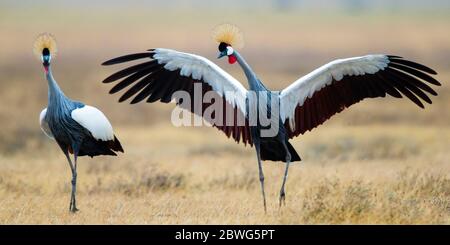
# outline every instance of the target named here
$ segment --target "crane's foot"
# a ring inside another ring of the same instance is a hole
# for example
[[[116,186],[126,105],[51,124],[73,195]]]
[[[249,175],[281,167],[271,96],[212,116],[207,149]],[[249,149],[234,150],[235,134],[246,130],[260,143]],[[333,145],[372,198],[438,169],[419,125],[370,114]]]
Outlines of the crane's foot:
[[[71,201],[69,209],[70,212],[75,213],[80,210],[76,208],[76,203],[75,198],[73,195],[71,198]]]
[[[77,175],[75,171],[73,174],[71,184],[72,182],[72,190],[71,194],[70,209],[69,207],[70,212],[75,213],[80,210],[76,208],[76,181]]]
[[[73,210],[72,209],[73,203],[73,198],[74,200],[73,195],[72,193],[69,206],[69,211]]]
[[[80,210],[78,209],[74,206],[73,206],[70,211],[70,212],[75,213]]]
[[[73,213],[74,213],[78,211],[80,210],[78,208],[77,210],[76,203],[76,198],[74,193],[72,193],[70,202],[69,211]]]
[[[283,204],[284,206],[286,205],[285,201],[286,195],[284,189],[280,191],[279,204],[280,208]]]

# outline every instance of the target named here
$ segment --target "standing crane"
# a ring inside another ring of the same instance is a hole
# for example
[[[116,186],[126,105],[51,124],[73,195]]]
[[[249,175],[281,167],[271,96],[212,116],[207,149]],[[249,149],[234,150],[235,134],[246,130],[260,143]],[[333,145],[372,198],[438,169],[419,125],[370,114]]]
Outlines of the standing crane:
[[[46,78],[48,82],[48,106],[40,114],[40,126],[44,133],[50,138],[56,141],[66,157],[69,163],[72,174],[72,187],[70,204],[69,209],[72,213],[78,211],[76,204],[77,161],[78,156],[88,156],[92,157],[100,155],[111,155],[115,156],[117,151],[124,152],[122,147],[119,141],[114,134],[111,124],[102,112],[96,108],[68,98],[61,90],[52,74],[51,61],[55,56],[57,51],[55,38],[50,34],[44,33],[38,36],[34,44],[34,54],[42,61]],[[69,153],[73,154],[73,164]]]
[[[245,120],[243,124],[225,124],[209,119],[211,124],[239,143],[255,145],[264,210],[266,210],[266,201],[264,187],[264,176],[261,160],[281,161],[286,163],[283,179],[279,195],[280,207],[285,201],[285,187],[290,163],[302,160],[288,140],[313,129],[344,109],[366,98],[385,97],[387,94],[399,99],[404,95],[418,106],[424,108],[420,99],[430,104],[431,100],[426,93],[433,95],[438,95],[427,83],[438,86],[441,84],[428,74],[437,75],[435,71],[425,66],[402,58],[398,56],[380,54],[335,60],[298,79],[282,91],[274,92],[267,89],[235,47],[242,47],[243,39],[241,31],[235,25],[225,24],[217,27],[212,34],[219,45],[219,58],[227,56],[230,64],[238,63],[244,72],[248,82],[249,90],[229,74],[208,59],[197,55],[161,48],[151,49],[145,52],[126,55],[106,61],[101,65],[112,65],[142,59],[148,60],[119,71],[106,78],[103,82],[108,83],[120,80],[111,90],[111,95],[124,89],[126,92],[119,98],[120,103],[134,96],[131,105],[146,99],[149,104],[158,101],[167,103],[177,96],[177,91],[186,91],[193,99],[199,92],[201,96],[212,91],[220,97],[227,108],[231,108],[235,115],[243,115]],[[276,134],[268,137],[262,135],[263,126],[259,118],[252,124],[250,115],[265,112],[271,112],[271,117],[276,119],[270,122],[279,122]],[[178,100],[177,105],[205,118],[204,111],[212,103],[203,101],[197,105],[185,106]],[[258,98],[252,101],[250,96],[251,92],[270,94],[265,101]],[[226,120],[228,110],[224,110],[219,116]],[[272,101],[279,106],[279,111],[273,111]],[[195,92],[195,85],[202,84],[202,89]]]

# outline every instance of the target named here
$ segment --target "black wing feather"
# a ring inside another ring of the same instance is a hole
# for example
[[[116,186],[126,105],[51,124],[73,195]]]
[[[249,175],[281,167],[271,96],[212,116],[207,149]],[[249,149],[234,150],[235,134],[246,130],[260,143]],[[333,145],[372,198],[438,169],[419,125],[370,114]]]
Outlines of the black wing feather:
[[[441,86],[441,84],[435,79],[427,74],[415,69],[400,64],[392,63],[388,65],[391,67],[402,71],[406,73],[409,73],[432,84],[437,86]]]
[[[437,72],[430,68],[421,64],[411,61],[403,59],[395,58],[390,58],[389,60],[394,63],[400,64],[414,68],[431,74],[436,75],[437,75]]]
[[[150,61],[135,65],[119,71],[109,76],[103,80],[103,83],[108,83],[113,82],[120,79],[130,75],[137,72],[157,66],[157,61],[153,60],[151,61]]]
[[[138,53],[126,55],[111,59],[102,63],[102,65],[106,66],[111,65],[122,63],[135,60],[146,58],[151,58],[152,53],[151,52],[148,52],[144,53]]]

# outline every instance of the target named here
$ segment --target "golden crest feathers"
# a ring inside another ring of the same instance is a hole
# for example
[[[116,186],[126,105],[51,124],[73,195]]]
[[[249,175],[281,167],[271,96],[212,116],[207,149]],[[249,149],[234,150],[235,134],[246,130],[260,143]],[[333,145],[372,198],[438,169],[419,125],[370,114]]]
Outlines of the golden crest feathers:
[[[38,35],[34,43],[33,47],[33,51],[35,55],[36,55],[38,59],[41,59],[42,53],[42,52],[46,47],[50,52],[51,56],[54,58],[56,55],[57,50],[56,41],[53,35],[49,33],[43,33],[39,35]]]
[[[212,35],[215,40],[219,43],[223,42],[237,48],[243,48],[244,44],[243,34],[242,33],[240,29],[236,26],[235,25],[226,23],[227,24],[222,24],[214,28],[213,33]]]

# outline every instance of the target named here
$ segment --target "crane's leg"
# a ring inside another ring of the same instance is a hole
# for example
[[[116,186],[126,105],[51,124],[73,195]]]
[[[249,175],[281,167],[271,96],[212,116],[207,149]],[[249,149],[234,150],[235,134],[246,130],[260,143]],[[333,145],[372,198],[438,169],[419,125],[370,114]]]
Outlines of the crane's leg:
[[[281,208],[282,203],[285,204],[285,195],[286,197],[285,190],[285,184],[287,179],[289,166],[290,165],[291,157],[289,150],[285,141],[281,141],[283,142],[283,145],[286,151],[286,166],[285,171],[281,188],[280,193],[280,195],[279,204]]]
[[[72,174],[72,196],[71,200],[73,200],[72,202],[71,209],[70,211],[74,213],[78,211],[78,210],[76,207],[76,191],[77,173],[77,160],[78,154],[75,150],[74,152],[74,170]]]
[[[259,177],[261,188],[263,200],[264,210],[266,214],[267,212],[266,205],[266,201],[264,185],[264,177],[263,170],[261,162],[260,151],[260,144],[255,142],[255,147],[257,155],[258,164],[259,170]]]
[[[67,159],[71,170],[72,176],[72,189],[71,198],[70,202],[69,211],[72,211],[72,207],[74,200],[73,182],[73,178],[75,171],[72,161],[69,155],[68,151],[64,151],[64,153]]]

